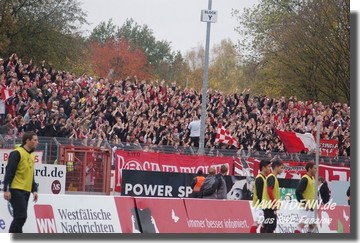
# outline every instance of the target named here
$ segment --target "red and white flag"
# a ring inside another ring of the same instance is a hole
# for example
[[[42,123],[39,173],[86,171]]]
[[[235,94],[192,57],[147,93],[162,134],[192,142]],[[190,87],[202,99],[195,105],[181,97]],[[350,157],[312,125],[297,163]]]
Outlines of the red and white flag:
[[[275,129],[275,131],[283,143],[286,150],[290,153],[294,153],[304,151],[308,151],[315,150],[316,148],[316,143],[313,135],[310,133],[300,134],[302,133],[288,132],[282,131]]]
[[[13,96],[13,94],[12,90],[5,88],[4,87],[1,91],[1,96],[2,100],[6,100],[11,97]]]
[[[215,140],[215,142],[231,145],[235,146],[237,149],[239,146],[239,144],[237,140],[230,135],[230,134],[221,123],[218,125],[216,137]]]

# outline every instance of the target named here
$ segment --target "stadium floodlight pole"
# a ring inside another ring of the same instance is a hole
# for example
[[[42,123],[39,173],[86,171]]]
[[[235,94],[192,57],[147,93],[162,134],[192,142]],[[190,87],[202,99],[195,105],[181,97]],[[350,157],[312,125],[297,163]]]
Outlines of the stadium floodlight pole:
[[[199,155],[203,155],[204,153],[205,128],[206,112],[207,100],[208,78],[209,53],[210,37],[210,33],[211,23],[215,23],[217,19],[217,11],[212,11],[212,0],[208,0],[208,9],[206,10],[202,10],[201,13],[201,21],[203,22],[207,22],[206,35],[205,53],[204,70],[202,90],[202,103],[201,108],[200,129],[199,148],[198,153]]]
[[[318,187],[319,169],[319,165],[320,147],[320,139],[321,121],[322,120],[318,119],[316,128],[316,153],[315,162],[317,170],[316,174],[315,175],[315,197],[316,203],[319,199],[318,194]],[[314,212],[314,217],[316,223],[317,219],[316,221],[318,210],[317,204],[318,206],[317,202],[315,205]],[[315,229],[316,231],[317,229],[317,223]]]

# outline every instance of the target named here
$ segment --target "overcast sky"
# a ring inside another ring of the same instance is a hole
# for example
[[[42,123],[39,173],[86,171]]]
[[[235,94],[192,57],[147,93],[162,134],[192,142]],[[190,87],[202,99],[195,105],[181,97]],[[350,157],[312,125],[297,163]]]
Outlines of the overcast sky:
[[[153,31],[154,35],[157,40],[165,40],[171,43],[172,51],[180,50],[184,54],[192,48],[198,46],[199,44],[204,45],[206,36],[206,23],[200,21],[200,17],[201,9],[208,9],[208,0],[125,0],[79,0],[82,4],[82,8],[88,15],[87,19],[90,24],[87,28],[87,35],[102,21],[107,22],[111,17],[114,24],[120,27],[124,23],[127,18],[132,18],[141,26],[145,24]],[[223,39],[229,38],[235,42],[240,37],[233,29],[238,25],[235,18],[231,14],[233,8],[241,11],[245,7],[251,7],[259,1],[257,0],[212,0],[212,9],[218,11],[218,16],[217,23],[211,24],[211,36],[210,47],[219,43]]]

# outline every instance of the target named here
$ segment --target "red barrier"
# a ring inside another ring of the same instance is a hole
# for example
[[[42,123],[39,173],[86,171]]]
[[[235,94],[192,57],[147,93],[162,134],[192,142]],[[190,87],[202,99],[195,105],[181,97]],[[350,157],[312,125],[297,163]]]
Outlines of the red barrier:
[[[138,229],[138,222],[133,216],[135,209],[136,209],[134,197],[127,197],[121,196],[123,197],[114,197],[117,212],[122,231],[124,233],[136,233],[136,229]]]
[[[154,198],[135,198],[138,214],[143,232],[152,233],[245,233],[249,232],[249,228],[253,222],[253,219],[250,206],[248,201],[211,200],[203,199],[188,199]]]
[[[251,201],[235,200],[187,199],[174,198],[120,197],[85,195],[57,195],[43,194],[36,204],[30,199],[28,209],[28,217],[24,227],[24,233],[148,233],[152,232],[163,233],[249,233],[249,227],[253,224],[255,213],[250,206]],[[339,206],[332,204],[318,209],[318,227],[319,233],[350,233],[350,206]],[[300,219],[299,210],[297,210],[298,203],[294,201],[283,201],[282,206],[277,213],[278,221],[276,233],[293,233]],[[8,232],[12,217],[6,201],[0,199],[0,220],[1,224],[0,233]]]
[[[198,199],[184,199],[186,209],[188,216],[188,232],[205,233],[248,233],[250,229],[249,227],[253,224],[253,218],[250,206],[249,201],[231,200],[220,200]]]
[[[144,198],[136,197],[135,200],[138,211],[138,215],[140,220],[142,231],[145,233],[180,233],[189,232],[187,225],[187,219],[188,215],[182,199],[172,198]]]
[[[331,209],[323,210],[321,207],[318,212],[318,216],[321,220],[319,222],[319,228],[320,228],[322,232],[346,233],[350,233],[350,207],[348,206],[336,206],[335,208]],[[331,219],[330,224],[328,224],[328,221],[324,219]]]
[[[148,233],[249,233],[249,228],[253,222],[253,218],[250,206],[248,201],[224,200],[192,199],[166,198],[125,197],[115,197],[115,202],[123,233],[135,233],[139,232]]]

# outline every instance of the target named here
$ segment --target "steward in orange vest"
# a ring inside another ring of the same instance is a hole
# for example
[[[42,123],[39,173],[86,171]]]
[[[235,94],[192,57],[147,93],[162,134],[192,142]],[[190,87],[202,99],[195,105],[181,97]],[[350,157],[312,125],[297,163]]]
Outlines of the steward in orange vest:
[[[205,179],[204,174],[203,176],[203,172],[200,168],[197,173],[197,176],[193,178],[191,185],[191,187],[193,190],[193,191],[190,195],[190,197],[195,198],[201,198],[201,196],[200,189]]]

